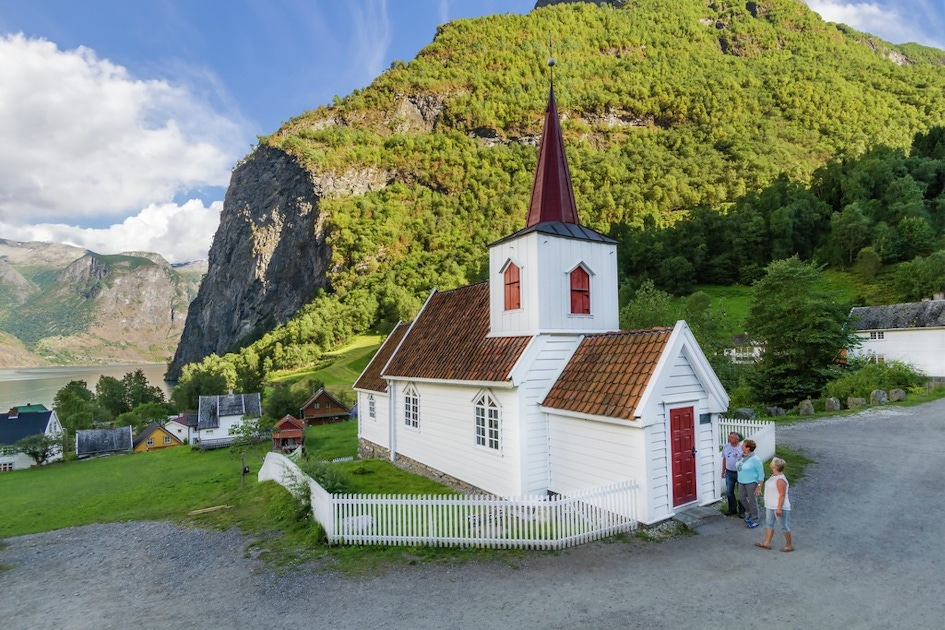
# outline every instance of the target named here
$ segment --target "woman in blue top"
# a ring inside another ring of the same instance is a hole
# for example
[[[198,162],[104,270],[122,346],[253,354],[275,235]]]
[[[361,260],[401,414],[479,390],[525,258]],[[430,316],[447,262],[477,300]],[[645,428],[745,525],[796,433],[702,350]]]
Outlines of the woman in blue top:
[[[754,453],[757,446],[753,440],[747,438],[742,445],[743,456],[737,464],[737,479],[739,487],[739,498],[743,506],[747,508],[748,514],[745,519],[748,528],[757,528],[759,524],[757,498],[761,493],[764,476],[764,467],[762,462]]]

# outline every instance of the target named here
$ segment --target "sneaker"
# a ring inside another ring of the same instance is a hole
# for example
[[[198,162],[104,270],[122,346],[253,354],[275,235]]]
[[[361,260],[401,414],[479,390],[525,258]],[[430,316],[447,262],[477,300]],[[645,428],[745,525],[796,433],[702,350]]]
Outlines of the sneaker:
[[[743,517],[744,522],[748,523],[752,522],[750,521],[752,520],[750,515],[748,515]]]
[[[759,523],[755,522],[749,522],[746,527],[751,529],[759,527]]]

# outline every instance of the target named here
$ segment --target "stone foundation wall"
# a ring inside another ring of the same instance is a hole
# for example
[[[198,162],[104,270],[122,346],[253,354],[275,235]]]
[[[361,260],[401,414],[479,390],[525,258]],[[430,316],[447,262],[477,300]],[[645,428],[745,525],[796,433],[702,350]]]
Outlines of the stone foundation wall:
[[[403,455],[398,454],[394,462],[395,466],[410,473],[422,476],[447,486],[458,492],[466,494],[480,494],[487,495],[492,494],[479,488]],[[390,460],[390,450],[359,437],[358,456],[362,459],[381,459]]]

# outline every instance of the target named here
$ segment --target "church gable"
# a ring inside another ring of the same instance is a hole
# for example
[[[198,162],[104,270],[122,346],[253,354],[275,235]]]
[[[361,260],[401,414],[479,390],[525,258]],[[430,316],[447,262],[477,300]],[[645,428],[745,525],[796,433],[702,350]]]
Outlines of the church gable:
[[[489,338],[489,286],[487,282],[449,291],[437,292],[432,295],[414,322],[382,375],[388,377],[460,381],[495,382],[508,381],[512,369],[531,339],[527,336]]]

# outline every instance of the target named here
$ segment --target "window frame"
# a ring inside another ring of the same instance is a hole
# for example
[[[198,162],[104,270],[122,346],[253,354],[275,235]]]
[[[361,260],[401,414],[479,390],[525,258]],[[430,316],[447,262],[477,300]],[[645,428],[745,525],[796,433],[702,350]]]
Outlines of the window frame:
[[[404,387],[404,424],[409,428],[420,429],[420,396],[415,386],[411,384]]]
[[[577,266],[569,272],[568,276],[569,280],[570,315],[591,315],[591,304],[590,300],[591,276],[590,272],[582,264]]]
[[[372,395],[368,395],[368,417],[373,420],[376,420],[376,398]]]
[[[497,453],[501,452],[501,409],[495,397],[490,392],[482,392],[474,400],[474,440],[476,446]]]
[[[504,311],[520,310],[522,308],[521,301],[521,269],[514,261],[510,261],[503,272],[504,294]]]

